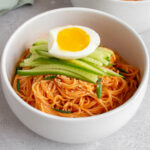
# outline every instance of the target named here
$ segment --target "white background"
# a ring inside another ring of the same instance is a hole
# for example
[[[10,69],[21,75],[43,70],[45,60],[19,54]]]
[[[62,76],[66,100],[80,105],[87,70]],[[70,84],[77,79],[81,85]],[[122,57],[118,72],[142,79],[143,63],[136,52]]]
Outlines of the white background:
[[[29,130],[17,119],[9,108],[6,102],[2,92],[1,85],[0,86],[0,150],[149,150],[150,148],[150,90],[150,80],[146,95],[140,108],[132,120],[125,126],[120,130],[111,136],[97,141],[93,143],[83,144],[78,145],[72,144],[71,145],[58,143],[45,139],[41,137]],[[36,0],[34,6],[25,6],[16,10],[10,12],[0,17],[0,57],[5,45],[11,34],[25,21],[33,16],[45,11],[57,8],[64,7],[70,7],[71,5],[70,0]],[[150,54],[150,30],[141,34],[141,35],[145,42],[148,48]],[[141,58],[136,58],[139,59]]]

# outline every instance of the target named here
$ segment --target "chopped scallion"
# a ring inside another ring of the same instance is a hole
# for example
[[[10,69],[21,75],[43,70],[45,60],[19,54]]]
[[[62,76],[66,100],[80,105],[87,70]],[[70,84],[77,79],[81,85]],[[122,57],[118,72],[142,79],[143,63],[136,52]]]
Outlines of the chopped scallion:
[[[15,74],[17,74],[17,70],[21,70],[22,68],[23,67],[17,66],[16,69]]]
[[[116,69],[123,73],[129,73],[121,68],[116,67]]]
[[[100,99],[102,95],[102,84],[101,83],[97,85],[96,89],[97,97]]]
[[[33,53],[31,53],[27,55],[26,58],[30,58],[32,54]]]
[[[97,83],[100,83],[102,79],[103,78],[99,78],[97,81]]]
[[[47,77],[46,77],[42,80],[50,80],[56,78],[56,76],[49,76]]]
[[[50,108],[52,109],[59,112],[68,114],[72,112],[70,111],[66,111],[54,108]]]
[[[17,90],[19,93],[20,89],[20,83],[18,79],[17,81]]]
[[[123,76],[121,77],[124,79],[126,79],[124,75],[120,72],[119,74]]]
[[[108,61],[110,61],[110,57],[108,57],[104,58]]]

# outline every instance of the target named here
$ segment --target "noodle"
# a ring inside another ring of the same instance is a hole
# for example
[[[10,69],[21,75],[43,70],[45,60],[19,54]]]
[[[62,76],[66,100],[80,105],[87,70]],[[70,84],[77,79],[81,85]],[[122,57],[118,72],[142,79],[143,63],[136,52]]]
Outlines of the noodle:
[[[26,102],[32,106],[43,112],[54,115],[65,117],[84,117],[96,115],[109,111],[121,105],[129,99],[134,93],[137,90],[140,80],[139,70],[135,67],[131,66],[124,62],[118,54],[115,54],[116,58],[112,58],[115,63],[117,67],[121,68],[128,73],[122,73],[125,77],[125,79],[118,77],[113,76],[109,77],[104,76],[99,78],[102,78],[101,82],[102,86],[102,95],[100,99],[96,96],[96,86],[97,85],[80,80],[62,75],[57,75],[56,78],[49,80],[44,80],[42,79],[51,75],[26,76],[15,75],[13,82],[13,87],[17,94]],[[21,81],[20,82],[20,89],[21,90],[17,91],[17,80]],[[57,109],[70,112],[72,113],[64,113],[54,110]],[[115,66],[109,68],[116,71],[118,71]]]

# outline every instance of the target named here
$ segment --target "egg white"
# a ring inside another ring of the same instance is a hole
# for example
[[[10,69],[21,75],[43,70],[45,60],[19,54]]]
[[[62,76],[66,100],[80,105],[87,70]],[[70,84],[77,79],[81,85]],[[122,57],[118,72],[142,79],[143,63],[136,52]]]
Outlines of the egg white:
[[[100,35],[99,37],[98,33],[91,29],[87,27],[82,26],[70,25],[68,26],[67,26],[55,28],[49,31],[49,35],[48,44],[49,54],[57,58],[64,59],[76,59],[81,58],[87,56],[93,52],[94,52],[96,48],[100,45]],[[74,52],[65,51],[60,49],[57,43],[57,36],[60,31],[64,29],[70,28],[74,27],[79,28],[83,30],[89,35],[90,39],[89,45],[87,47],[80,51]]]

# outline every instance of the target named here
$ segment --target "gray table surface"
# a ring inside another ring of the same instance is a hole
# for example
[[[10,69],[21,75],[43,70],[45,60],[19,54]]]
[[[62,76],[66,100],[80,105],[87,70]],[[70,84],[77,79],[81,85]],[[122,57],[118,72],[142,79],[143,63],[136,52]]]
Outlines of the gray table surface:
[[[109,137],[99,140],[93,143],[74,145],[76,144],[63,144],[51,141],[43,138],[32,132],[28,129],[17,119],[8,106],[5,99],[3,95],[2,89],[0,84],[0,150],[59,150],[100,150],[150,150],[150,98],[149,100],[150,94],[150,79],[149,84],[146,95],[140,108],[136,114],[131,121],[120,130]],[[57,8],[64,7],[68,7],[72,6],[69,0],[35,0],[35,4],[32,6],[25,6],[10,12],[0,17],[0,57],[4,47],[11,34],[25,21],[33,16],[45,11]],[[142,37],[146,44],[148,48],[150,54],[150,30],[141,34]]]

